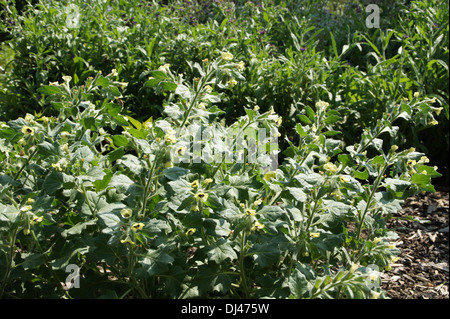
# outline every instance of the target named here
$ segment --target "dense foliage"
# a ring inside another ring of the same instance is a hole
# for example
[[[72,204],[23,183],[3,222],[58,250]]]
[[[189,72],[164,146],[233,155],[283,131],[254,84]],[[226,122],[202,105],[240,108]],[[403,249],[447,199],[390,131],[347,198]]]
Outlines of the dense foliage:
[[[421,191],[435,191],[430,178],[441,177],[438,157],[448,158],[448,1],[376,1],[381,9],[381,28],[366,28],[365,1],[335,1],[325,5],[320,1],[168,1],[41,1],[19,15],[11,1],[6,3],[0,24],[11,35],[1,55],[4,70],[0,77],[0,160],[0,297],[39,298],[222,298],[383,298],[378,276],[370,272],[374,267],[382,271],[397,257],[396,234],[385,227],[385,221],[400,209],[404,199]],[[81,273],[80,288],[65,287],[68,264],[78,265]]]

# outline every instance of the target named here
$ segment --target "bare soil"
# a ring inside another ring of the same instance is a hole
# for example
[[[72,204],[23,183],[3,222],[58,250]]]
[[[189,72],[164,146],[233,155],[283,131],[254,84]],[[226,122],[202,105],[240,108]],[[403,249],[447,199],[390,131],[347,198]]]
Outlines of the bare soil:
[[[403,209],[396,214],[393,219],[388,220],[387,227],[395,231],[401,237],[396,241],[396,245],[401,251],[398,261],[391,265],[391,270],[382,273],[382,288],[386,291],[389,298],[396,299],[449,299],[449,192],[439,192],[422,194],[407,199],[403,205]]]

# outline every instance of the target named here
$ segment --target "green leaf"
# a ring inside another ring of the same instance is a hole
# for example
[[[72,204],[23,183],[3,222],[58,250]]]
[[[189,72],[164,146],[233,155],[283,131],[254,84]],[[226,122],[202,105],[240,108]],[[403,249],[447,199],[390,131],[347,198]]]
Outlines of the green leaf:
[[[169,255],[164,249],[150,250],[148,251],[143,259],[139,261],[139,265],[143,266],[136,271],[138,277],[144,277],[153,276],[162,273],[168,270],[168,265],[173,263],[174,258]]]
[[[95,225],[96,225],[96,220],[88,220],[88,221],[81,223],[79,223],[72,227],[63,231],[61,234],[63,237],[67,237],[69,235],[77,235],[81,234],[83,230],[85,230],[88,226]]]
[[[178,85],[175,91],[175,94],[180,95],[183,99],[188,100],[191,98],[191,92],[189,88],[182,84],[181,84],[179,85]]]
[[[154,87],[158,85],[162,80],[160,79],[153,78],[148,80],[144,83],[144,87]]]
[[[98,212],[99,222],[105,226],[107,227],[105,228],[112,228],[110,229],[118,228],[122,223],[122,222],[118,214],[111,212],[105,213],[101,213],[100,211]]]
[[[247,254],[253,256],[256,263],[258,263],[262,268],[267,267],[278,261],[280,255],[280,251],[277,244],[273,243],[265,243],[261,244],[256,244],[250,248]]]
[[[307,281],[305,276],[300,270],[296,269],[295,269],[292,275],[290,276],[288,284],[292,295],[296,298],[298,299],[302,297],[308,290],[308,281]]]
[[[361,180],[367,180],[369,176],[369,174],[367,170],[366,169],[362,172],[355,170],[354,173],[354,177]]]
[[[219,238],[217,241],[213,241],[210,245],[205,248],[206,254],[209,260],[215,261],[218,265],[219,264],[223,263],[225,260],[229,259],[232,261],[236,259],[237,259],[237,255],[233,248],[231,247],[230,242],[223,238]]]
[[[127,118],[133,125],[137,130],[140,130],[142,128],[142,124],[141,123],[130,116],[126,115],[128,116],[126,116]]]
[[[156,79],[162,80],[166,79],[170,78],[169,77],[165,72],[157,70],[158,71],[153,71],[151,72],[153,77]]]
[[[110,161],[112,162],[117,160],[123,157],[124,153],[125,155],[124,148],[122,146],[109,153],[108,154],[107,156]]]
[[[117,163],[126,167],[130,170],[133,174],[138,175],[146,170],[148,167],[147,162],[131,154],[127,154],[122,157],[122,158],[117,160]]]
[[[220,272],[220,269],[218,269],[212,265],[203,264],[198,267],[199,271],[199,279],[198,283],[199,289],[202,295],[206,295],[208,293],[212,292],[216,292],[224,294],[228,292],[231,287],[232,281],[232,276]]]
[[[73,188],[69,186],[73,184],[74,179],[73,177],[60,172],[56,172],[54,173],[50,173],[45,179],[42,186],[48,194],[51,194],[63,187],[65,185],[69,188]]]
[[[64,94],[63,93],[59,87],[51,85],[45,85],[37,89],[38,92],[45,95],[62,94]]]
[[[48,157],[54,155],[60,155],[60,147],[59,143],[55,142],[52,144],[46,141],[42,142],[43,143],[38,144],[39,154],[45,157]]]
[[[99,77],[98,77],[96,81],[96,85],[101,86],[105,88],[107,88],[109,85],[109,80],[106,78],[102,76],[101,76]]]
[[[92,161],[94,157],[94,154],[88,146],[83,146],[79,148],[73,153],[73,157],[72,160],[77,161],[82,161],[82,160],[88,163]]]
[[[96,191],[98,192],[107,188],[111,179],[113,175],[112,172],[109,172],[105,174],[105,175],[101,180],[97,180],[93,182],[93,186],[94,186]]]
[[[112,139],[115,146],[120,147],[127,146],[128,144],[128,140],[125,136],[121,135],[114,135],[110,137]]]
[[[173,181],[174,180],[176,180],[183,176],[187,175],[189,172],[189,170],[184,168],[178,167],[171,167],[173,168],[168,168],[163,171],[162,174],[164,176]]]
[[[285,189],[288,189],[290,193],[294,198],[297,201],[301,202],[305,202],[307,198],[307,196],[303,191],[301,188],[288,187]]]
[[[221,218],[217,219],[208,218],[206,219],[205,219],[203,224],[205,228],[207,236],[208,235],[214,236],[216,237],[227,236],[229,235],[231,230],[230,227],[230,223],[229,223],[225,220]]]
[[[309,118],[306,115],[300,114],[299,113],[298,117],[302,123],[310,125],[311,123],[312,125],[312,123]]]
[[[177,88],[177,84],[176,84],[172,82],[163,82],[163,86],[164,90],[171,92],[175,92]]]

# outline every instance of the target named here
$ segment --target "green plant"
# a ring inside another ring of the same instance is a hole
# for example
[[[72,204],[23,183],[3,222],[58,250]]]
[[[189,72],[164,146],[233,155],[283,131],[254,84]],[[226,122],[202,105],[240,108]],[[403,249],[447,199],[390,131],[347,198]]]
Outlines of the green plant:
[[[40,87],[37,91],[60,113],[55,117],[27,115],[0,125],[0,156],[2,163],[0,178],[1,281],[1,297],[64,298],[190,298],[194,297],[275,298],[382,298],[385,294],[368,280],[367,267],[374,264],[381,269],[388,266],[398,253],[393,243],[397,236],[385,227],[385,219],[401,207],[402,201],[409,195],[422,191],[432,191],[431,178],[439,175],[433,167],[427,166],[425,154],[410,150],[400,150],[394,145],[384,145],[380,137],[384,134],[396,135],[397,127],[393,125],[399,118],[411,120],[420,109],[420,104],[406,103],[390,105],[375,126],[365,129],[359,143],[345,146],[334,127],[340,116],[327,102],[317,101],[313,107],[305,107],[297,125],[298,143],[289,142],[285,163],[273,169],[273,157],[279,150],[271,137],[280,137],[281,117],[272,110],[261,112],[257,106],[244,108],[246,114],[229,125],[220,120],[221,110],[216,106],[224,95],[214,91],[232,89],[238,81],[243,81],[242,66],[229,51],[190,65],[198,77],[191,80],[173,72],[168,64],[150,71],[145,86],[166,97],[163,107],[166,116],[139,121],[124,113],[119,101],[126,84],[115,80],[115,71],[105,75],[97,73],[80,85],[73,85],[71,76],[63,76],[63,82]],[[80,288],[64,289],[65,267],[71,263],[81,268]],[[253,134],[262,130],[270,133],[271,139]],[[251,145],[259,145],[262,153],[254,153]],[[259,136],[258,144],[251,141]]]

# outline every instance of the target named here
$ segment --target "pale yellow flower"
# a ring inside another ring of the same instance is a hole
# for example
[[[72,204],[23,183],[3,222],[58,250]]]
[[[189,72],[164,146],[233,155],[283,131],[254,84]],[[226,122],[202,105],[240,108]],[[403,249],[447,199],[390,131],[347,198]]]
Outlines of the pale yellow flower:
[[[176,135],[171,134],[167,134],[165,137],[165,141],[170,144],[176,143],[177,139],[175,136]]]
[[[317,101],[315,105],[317,109],[321,109],[322,110],[329,106],[329,103],[327,102],[321,101]]]
[[[170,64],[165,64],[161,66],[157,69],[160,71],[167,73],[169,72]]]
[[[227,86],[230,88],[232,88],[236,85],[237,85],[238,82],[234,79],[232,79],[227,82]]]
[[[375,245],[382,241],[381,238],[377,237],[373,239],[373,244]]]
[[[61,168],[60,163],[53,163],[50,165],[58,171],[62,171],[62,166]]]
[[[257,221],[256,220],[252,228],[250,229],[253,230],[260,230],[264,228],[265,226],[259,222]]]
[[[204,88],[205,92],[210,93],[214,90],[213,89],[210,85],[206,85]]]
[[[232,60],[233,59],[233,55],[229,52],[222,52],[221,57],[223,60],[228,61]]]
[[[351,268],[350,269],[349,271],[352,275],[359,267],[359,265],[357,264],[352,264]]]
[[[144,226],[144,224],[142,223],[134,223],[131,227],[131,228],[135,233],[138,230],[142,230]]]
[[[275,124],[278,126],[280,126],[282,122],[282,117],[278,117],[275,121]]]
[[[198,192],[198,193],[194,195],[194,196],[197,201],[206,202],[208,198],[208,194],[203,192]]]
[[[196,180],[191,183],[190,184],[191,187],[193,188],[197,188],[199,186],[199,182],[200,181]]]
[[[193,235],[196,231],[196,229],[194,228],[189,228],[186,232],[185,234],[188,236]]]
[[[61,148],[64,152],[68,154],[70,153],[69,148],[67,143],[64,143],[61,147]]]
[[[180,156],[184,155],[187,149],[185,146],[180,146],[177,151],[177,154]]]
[[[213,179],[209,178],[208,178],[204,180],[203,183],[205,185],[207,185],[213,182]]]
[[[120,213],[121,214],[123,218],[128,218],[132,216],[132,209],[128,208],[124,208],[126,209],[122,209]]]
[[[237,70],[240,72],[242,72],[245,68],[245,63],[242,61],[240,61],[236,66]]]
[[[32,210],[32,206],[30,205],[24,205],[26,206],[22,206],[20,209],[21,212],[27,212]]]
[[[318,232],[312,232],[314,233],[310,233],[310,237],[312,238],[316,238],[320,237],[320,233]]]
[[[169,161],[170,162],[166,162],[164,165],[165,168],[172,168],[173,166],[173,162]]]
[[[27,136],[29,135],[34,136],[35,131],[34,128],[30,127],[26,125],[24,125],[21,130],[24,135]]]
[[[325,164],[324,167],[325,170],[330,173],[333,174],[339,171],[338,170],[338,169],[335,164],[334,164],[330,162],[329,162]]]
[[[70,76],[63,76],[62,78],[65,83],[69,83],[72,79],[72,77]]]
[[[254,207],[260,206],[259,205],[263,202],[261,201],[263,200],[259,199],[257,200],[253,203]]]
[[[132,244],[130,245],[135,245],[135,243],[128,237],[124,240],[119,241],[122,243],[123,243]]]
[[[33,123],[34,121],[33,117],[29,114],[26,114],[25,118],[24,119],[25,121],[29,123]]]
[[[349,182],[350,179],[346,176],[341,175],[340,177],[340,181],[343,183]]]

